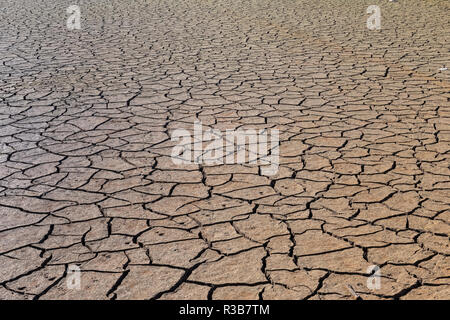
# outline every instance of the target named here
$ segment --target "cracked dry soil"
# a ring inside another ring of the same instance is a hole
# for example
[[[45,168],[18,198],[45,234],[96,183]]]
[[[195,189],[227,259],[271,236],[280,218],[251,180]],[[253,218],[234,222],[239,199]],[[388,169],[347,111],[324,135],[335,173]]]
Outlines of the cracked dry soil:
[[[82,29],[70,31],[65,27],[70,1],[31,0],[0,0],[0,145],[0,299],[354,299],[348,285],[364,299],[450,299],[450,168],[450,95],[449,72],[439,68],[449,64],[449,0],[354,1],[334,0],[292,0],[80,1]],[[170,131],[179,128],[191,128],[195,119],[214,129],[280,129],[280,167],[277,176],[261,176],[257,167],[249,165],[172,165]],[[368,31],[366,8],[373,3],[381,7],[382,30]],[[368,290],[366,269],[373,264],[381,267],[381,289]],[[77,264],[81,271],[81,290],[67,289],[68,266]]]

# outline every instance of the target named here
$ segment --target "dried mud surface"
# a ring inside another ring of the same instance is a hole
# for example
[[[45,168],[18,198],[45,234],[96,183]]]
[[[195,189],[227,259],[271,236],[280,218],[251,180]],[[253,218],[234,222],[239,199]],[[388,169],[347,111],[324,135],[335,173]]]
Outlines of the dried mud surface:
[[[439,70],[450,61],[448,0],[355,1],[333,0],[240,1],[236,0],[194,1],[80,1],[82,30],[68,31],[65,26],[69,1],[0,1],[0,80],[0,299],[354,299],[348,285],[364,299],[450,299],[450,168],[450,99],[449,71]],[[170,157],[173,146],[169,133],[178,128],[191,128],[195,119],[214,129],[280,129],[280,167],[277,176],[261,176],[258,167],[243,164],[208,166],[198,164],[175,166]],[[374,32],[366,29],[366,8],[373,3],[381,7],[382,29]],[[69,290],[66,284],[69,265],[78,265],[81,270],[81,290]],[[381,268],[381,289],[367,289],[367,268],[373,264]]]

